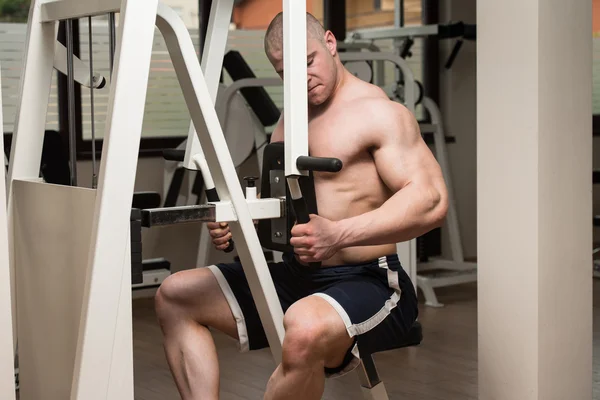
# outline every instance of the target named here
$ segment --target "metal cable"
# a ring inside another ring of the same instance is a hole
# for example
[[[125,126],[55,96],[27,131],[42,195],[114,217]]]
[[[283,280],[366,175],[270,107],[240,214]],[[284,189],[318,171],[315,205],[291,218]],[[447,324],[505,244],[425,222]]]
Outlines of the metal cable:
[[[109,51],[110,71],[110,75],[112,78],[112,74],[114,62],[114,56],[116,45],[116,30],[115,13],[111,12],[109,15]]]
[[[65,21],[66,28],[67,60],[67,86],[68,108],[69,136],[70,172],[71,184],[73,186],[77,186],[77,163],[76,140],[75,102],[74,84],[73,47],[73,35],[72,18]]]

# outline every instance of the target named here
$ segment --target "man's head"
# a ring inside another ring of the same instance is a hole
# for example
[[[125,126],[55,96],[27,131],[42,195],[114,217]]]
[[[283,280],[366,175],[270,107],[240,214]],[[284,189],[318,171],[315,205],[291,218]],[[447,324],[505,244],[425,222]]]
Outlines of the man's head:
[[[319,105],[325,102],[335,90],[337,84],[340,64],[337,52],[337,42],[331,31],[325,31],[320,22],[312,14],[307,13],[307,79],[308,101],[310,105]],[[283,69],[284,65],[283,54],[283,13],[278,13],[271,22],[265,35],[264,45],[267,56],[278,74],[283,78]]]

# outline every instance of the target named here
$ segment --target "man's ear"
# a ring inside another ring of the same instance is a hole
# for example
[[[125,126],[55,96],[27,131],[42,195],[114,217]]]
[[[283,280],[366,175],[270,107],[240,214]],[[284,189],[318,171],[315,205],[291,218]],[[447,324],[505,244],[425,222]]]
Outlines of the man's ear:
[[[329,30],[328,29],[325,33],[324,38],[325,44],[331,55],[334,56],[337,54],[337,41],[333,33]]]

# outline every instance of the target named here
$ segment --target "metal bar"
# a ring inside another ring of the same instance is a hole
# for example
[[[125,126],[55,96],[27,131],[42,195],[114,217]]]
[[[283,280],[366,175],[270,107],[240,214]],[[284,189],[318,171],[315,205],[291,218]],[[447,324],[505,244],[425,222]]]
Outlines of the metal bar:
[[[151,227],[187,223],[210,222],[215,222],[216,216],[215,205],[211,204],[204,204],[206,205],[172,207],[141,210],[142,218],[142,227]]]
[[[209,23],[211,11],[213,0],[198,0],[199,20],[199,51],[202,56],[207,39],[207,34],[210,22]],[[214,1],[220,1],[216,0]]]
[[[323,4],[324,24],[324,28],[332,32],[338,41],[343,41],[346,37],[346,0],[324,0]]]
[[[76,19],[91,16],[106,14],[113,12],[119,12],[121,8],[121,0],[88,0],[84,1],[78,0],[59,0],[55,1],[49,1],[41,5],[41,22],[49,22],[72,19]]]
[[[67,87],[68,109],[69,135],[69,149],[70,171],[70,184],[73,186],[77,186],[77,161],[76,144],[77,140],[76,133],[75,108],[75,92],[74,83],[73,60],[73,22],[70,18],[66,23],[67,61]]]
[[[446,220],[446,225],[448,229],[448,235],[450,243],[452,259],[456,262],[463,262],[464,258],[458,216],[457,212],[450,168],[444,130],[444,122],[440,111],[436,103],[428,97],[423,97],[422,103],[431,118],[431,124],[435,126],[434,137],[434,141],[435,155],[441,168],[447,188],[449,200],[449,205]]]
[[[222,121],[227,121],[228,113],[229,104],[235,94],[240,90],[244,88],[251,87],[282,86],[283,82],[280,78],[244,78],[233,82],[224,90],[219,98],[216,108],[219,115],[219,119]]]
[[[102,88],[106,83],[106,78],[99,74],[94,74],[90,75],[89,67],[78,57],[74,54],[73,58],[74,80],[82,86],[89,88],[91,87],[96,88]],[[67,49],[63,44],[58,41],[55,44],[55,49],[54,68],[58,71],[66,75],[67,73]]]
[[[198,205],[157,208],[147,209],[141,210],[143,227],[151,227],[187,223],[212,222],[230,222],[238,220],[232,210],[231,202],[225,201]],[[255,220],[279,218],[285,214],[285,199],[273,198],[247,200],[247,203],[251,218]]]
[[[15,255],[15,242],[13,235],[15,211],[13,181],[21,179],[34,179],[39,177],[41,156],[44,139],[48,102],[52,84],[54,53],[58,24],[40,24],[40,9],[32,3],[23,50],[23,60],[35,60],[35,62],[24,62],[21,74],[21,82],[17,99],[15,120],[10,153],[10,161],[6,186],[8,201],[7,209],[8,217],[10,276],[11,292],[16,294]],[[14,349],[16,349],[17,332],[16,315],[16,296],[12,297],[13,330]]]
[[[405,15],[404,4],[404,0],[395,0],[395,5],[394,9],[395,13],[395,26],[398,27],[403,27],[405,24]]]
[[[361,357],[361,361],[359,374],[358,374],[361,385],[366,388],[371,388],[381,382],[376,367],[371,355]]]
[[[12,310],[13,289],[11,288],[11,284],[8,225],[6,204],[5,169],[3,164],[0,170],[0,322],[0,397],[7,400],[15,400],[14,358],[15,360],[14,342],[15,338],[13,334],[14,318]],[[0,111],[0,138],[3,138],[3,113]],[[4,140],[0,140],[0,154],[4,156]],[[0,84],[0,110],[2,110],[2,90]]]
[[[438,25],[425,25],[421,26],[414,26],[394,28],[370,29],[361,29],[353,31],[351,38],[355,40],[371,40],[380,39],[416,37],[424,37],[433,35],[437,35],[439,30]]]
[[[439,48],[439,37],[435,36],[428,36],[423,39],[423,51],[422,55],[423,69],[423,81],[424,95],[430,98],[434,101],[439,104],[440,98],[440,74],[439,69],[440,65]],[[422,25],[439,24],[439,0],[421,0],[422,8]]]
[[[404,0],[395,0],[394,14],[394,25],[396,28],[400,28],[404,26]],[[402,41],[394,40],[395,53],[399,54],[401,53],[403,44]],[[401,72],[395,67],[395,82],[400,82],[402,77],[401,76]]]
[[[205,77],[210,97],[214,105],[216,100],[222,68],[229,30],[229,26],[233,9],[233,0],[219,0],[212,2],[204,46],[201,59],[201,67]],[[193,160],[194,156],[202,153],[202,149],[198,140],[197,131],[205,129],[205,126],[195,126],[191,120],[188,132],[188,138],[186,144],[186,154],[184,162],[184,167],[191,170],[198,169]]]
[[[123,325],[131,322],[131,288],[129,223],[137,163],[137,157],[141,136],[154,37],[158,0],[123,0],[118,35],[118,43],[105,127],[103,152],[100,163],[100,178],[95,200],[94,219],[91,231],[86,285],[83,289],[83,300],[72,383],[71,400],[98,400],[124,398],[133,398],[133,371],[130,332]]]
[[[109,16],[109,57],[110,75],[112,78],[112,74],[114,62],[114,55],[116,47],[116,28],[115,13],[110,11]]]
[[[284,72],[284,117],[285,153],[285,173],[286,177],[293,176],[306,175],[307,171],[301,171],[297,168],[296,161],[299,156],[308,156],[308,108],[307,79],[307,47],[306,2],[294,0],[283,0]]]
[[[195,126],[207,126],[206,131],[198,131],[197,135],[212,173],[215,186],[222,201],[231,201],[238,220],[229,224],[256,306],[269,343],[269,347],[276,363],[280,363],[282,356],[282,344],[285,331],[283,325],[283,312],[247,205],[231,155],[227,149],[227,144],[206,82],[188,30],[175,11],[159,2],[156,23],[164,38],[183,92],[187,107]]]

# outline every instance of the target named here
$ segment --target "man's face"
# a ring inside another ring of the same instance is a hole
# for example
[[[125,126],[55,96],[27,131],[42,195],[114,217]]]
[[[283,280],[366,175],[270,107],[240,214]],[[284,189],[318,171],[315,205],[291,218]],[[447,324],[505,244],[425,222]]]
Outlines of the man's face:
[[[335,88],[337,77],[337,72],[334,58],[335,48],[325,40],[324,42],[309,37],[307,40],[307,79],[308,101],[309,105],[313,106],[317,106],[325,102],[331,95]],[[283,79],[284,68],[283,53],[282,49],[276,49],[269,54],[269,58],[279,76]]]

